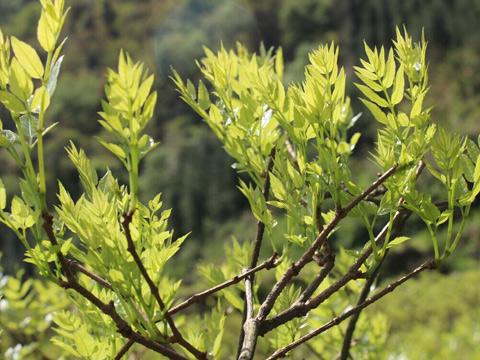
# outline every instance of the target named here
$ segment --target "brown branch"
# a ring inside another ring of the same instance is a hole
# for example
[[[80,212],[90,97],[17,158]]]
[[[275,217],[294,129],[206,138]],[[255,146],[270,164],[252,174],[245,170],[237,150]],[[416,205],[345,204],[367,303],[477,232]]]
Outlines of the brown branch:
[[[372,253],[372,248],[369,243],[366,248],[355,262],[351,266],[343,276],[315,297],[303,303],[298,302],[294,304],[288,309],[282,312],[276,316],[270,319],[265,319],[260,326],[259,335],[261,336],[281,325],[295,318],[304,316],[312,309],[317,307],[340,289],[350,281],[356,279],[359,273],[359,270]],[[388,229],[388,225],[387,223],[374,240],[377,246],[381,246],[385,239]],[[397,224],[402,221],[406,213],[402,211],[397,211],[394,216],[393,221],[393,226],[398,226]]]
[[[82,273],[88,277],[96,282],[103,287],[107,289],[112,290],[112,286],[109,282],[98,275],[90,271],[86,268],[80,263],[74,260],[69,259],[65,259],[66,262],[69,267]]]
[[[130,339],[124,344],[115,357],[114,360],[120,360],[129,350],[133,345],[135,343],[134,341]]]
[[[178,360],[187,360],[186,358],[164,345],[152,340],[146,338],[132,329],[128,323],[120,316],[116,310],[113,302],[105,303],[87,289],[78,283],[74,276],[69,264],[64,255],[60,251],[57,254],[62,270],[68,280],[59,280],[59,284],[64,288],[73,290],[82,296],[98,308],[101,312],[110,317],[115,324],[119,333],[126,338],[139,343],[146,347],[171,359]],[[53,231],[53,219],[51,215],[45,212],[42,215],[44,222],[43,227],[50,241],[54,246],[59,245]]]
[[[257,321],[254,317],[253,300],[253,286],[251,277],[247,277],[245,281],[245,288],[246,320],[243,325],[244,335],[242,343],[242,347],[239,355],[237,360],[249,360],[253,358],[255,351],[257,341],[258,333],[258,325]]]
[[[339,360],[346,360],[351,357],[350,352],[353,336],[362,310],[353,315],[348,324],[343,340],[342,347],[340,355]],[[381,268],[388,253],[388,248],[384,255],[372,273],[367,279],[364,285],[357,301],[357,305],[359,305],[365,301],[369,294],[372,286],[379,273],[380,269]],[[412,214],[409,212],[400,221],[396,223],[395,230],[395,236],[397,236],[400,232],[409,216]],[[403,199],[400,200],[403,202]]]
[[[208,296],[224,289],[238,283],[251,275],[260,271],[264,269],[270,269],[276,267],[279,263],[278,256],[275,252],[271,257],[255,267],[222,283],[201,292],[191,295],[188,299],[181,303],[175,306],[168,311],[168,315],[173,315],[187,308],[195,303],[199,302]]]
[[[257,264],[260,253],[261,247],[263,240],[265,229],[265,224],[259,220],[257,223],[257,228],[251,260],[250,269],[254,268]],[[240,358],[244,347],[245,333],[246,329],[251,329],[245,326],[248,320],[251,319],[247,315],[248,309],[247,305],[249,301],[253,301],[253,299],[249,299],[245,298],[243,311],[242,318],[242,328],[241,326],[237,350],[237,357]],[[269,196],[270,190],[270,173],[273,168],[276,151],[275,146],[271,151],[266,170],[265,175],[265,180],[263,192],[263,197],[266,202]],[[254,272],[247,279],[253,287],[254,277]],[[246,298],[247,294],[246,292],[245,296]],[[253,312],[252,315],[253,318]],[[252,354],[253,357],[253,351]]]
[[[398,166],[393,166],[382,175],[365,190],[351,201],[345,208],[337,208],[336,214],[332,221],[326,225],[309,248],[300,258],[290,266],[280,279],[274,286],[260,307],[257,317],[262,323],[270,312],[276,300],[285,287],[295,275],[296,276],[305,265],[310,262],[316,250],[322,246],[329,235],[343,218],[345,218],[347,214],[391,176],[396,172]]]
[[[428,260],[404,276],[388,285],[371,297],[337,317],[331,320],[319,328],[305,335],[299,339],[284,347],[276,351],[266,359],[269,360],[273,360],[285,357],[288,352],[318,335],[339,324],[355,314],[393,291],[405,282],[423,271],[433,269],[437,266],[435,260]]]
[[[343,337],[342,347],[340,355],[339,360],[347,360],[350,356],[350,349],[352,342],[354,332],[361,313],[361,310],[352,316],[348,324],[347,328]],[[367,279],[358,298],[357,302],[357,306],[361,305],[367,298],[373,284],[379,272],[382,263],[385,258],[384,256],[381,263],[377,265],[373,273]]]
[[[302,293],[297,301],[302,303],[308,300],[313,294],[325,279],[333,268],[335,263],[335,257],[330,248],[330,246],[327,242],[323,245],[326,250],[326,257],[325,264],[317,275],[304,291]]]
[[[312,309],[316,308],[350,281],[358,278],[360,268],[370,256],[373,250],[370,243],[366,249],[349,269],[346,274],[321,293],[312,299],[303,303],[299,302],[295,303],[288,309],[271,319],[266,319],[261,322],[259,331],[259,335],[261,336],[279,326],[295,318],[304,316]],[[398,168],[392,167],[367,189],[362,194],[365,199],[386,180],[385,176],[388,174],[392,175]],[[392,226],[396,228],[401,227],[403,223],[411,212],[402,208],[395,213]],[[388,232],[388,225],[387,223],[374,240],[376,246],[382,246]],[[424,162],[420,161],[416,168],[415,177],[418,178],[425,166]],[[352,208],[352,204],[359,204],[358,196],[345,209]],[[398,204],[399,208],[404,200],[401,198]],[[322,234],[320,232],[319,238]]]
[[[257,264],[263,239],[265,228],[265,224],[259,221],[257,225],[257,231],[254,243],[254,247],[253,251],[250,265],[250,269],[255,267]],[[266,171],[265,176],[265,182],[263,192],[263,196],[266,202],[269,196],[270,190],[270,173],[273,168],[276,151],[274,147],[271,152]],[[255,276],[252,273],[252,282]]]
[[[172,331],[173,335],[172,342],[175,342],[182,346],[198,359],[207,359],[207,354],[197,349],[185,339],[176,326],[173,320],[166,310],[167,310],[165,304],[161,298],[159,290],[148,273],[135,247],[130,230],[130,226],[133,216],[133,212],[126,213],[123,218],[122,224],[127,241],[127,249],[132,256],[141,274],[147,283],[151,292],[159,306],[161,310],[165,312],[165,319]]]

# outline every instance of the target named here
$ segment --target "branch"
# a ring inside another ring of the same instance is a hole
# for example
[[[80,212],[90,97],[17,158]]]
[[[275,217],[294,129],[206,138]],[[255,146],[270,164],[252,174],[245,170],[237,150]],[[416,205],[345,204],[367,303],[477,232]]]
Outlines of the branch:
[[[208,289],[198,293],[191,295],[188,299],[176,306],[175,306],[168,311],[168,315],[173,315],[187,308],[193,304],[199,302],[208,296],[224,289],[238,283],[244,279],[264,269],[270,269],[275,267],[281,262],[278,260],[278,256],[275,252],[271,257],[255,267],[220,284]]]
[[[174,360],[187,360],[186,358],[164,345],[152,340],[146,338],[139,333],[133,330],[127,322],[120,316],[116,310],[113,302],[105,303],[87,289],[78,283],[75,278],[68,262],[62,253],[58,251],[57,256],[60,262],[61,267],[67,279],[66,281],[60,280],[60,286],[66,289],[71,289],[78,293],[98,308],[101,312],[110,317],[115,324],[119,333],[126,338],[139,343],[152,350]],[[45,212],[42,215],[44,222],[43,227],[50,241],[54,246],[59,245],[53,231],[53,219],[51,215]]]
[[[86,268],[80,263],[74,260],[68,259],[65,260],[69,267],[74,269],[82,273],[88,277],[96,282],[103,287],[110,290],[113,290],[111,285],[109,282],[98,275],[90,271]]]
[[[324,246],[326,249],[326,261],[324,265],[320,271],[310,284],[302,293],[297,301],[302,303],[308,300],[325,279],[333,268],[335,263],[335,256],[332,252],[329,244],[325,242]]]
[[[254,242],[254,246],[250,265],[250,269],[254,268],[257,264],[263,239],[265,228],[265,224],[258,220],[256,234]],[[248,310],[248,302],[254,300],[252,299],[245,298],[242,320],[242,325],[240,332],[237,350],[237,357],[240,358],[242,357],[241,353],[243,352],[245,336],[245,331],[250,329],[252,327],[246,327],[247,322],[253,315],[253,311],[250,318],[247,314]],[[276,151],[275,146],[271,151],[266,170],[264,187],[263,192],[263,196],[266,202],[267,201],[270,193],[270,173],[273,168]],[[254,278],[254,274],[246,278],[250,283],[253,287]],[[254,343],[251,353],[251,357],[247,357],[247,359],[252,358],[255,345]],[[247,293],[245,295],[247,298]]]
[[[319,328],[305,335],[299,339],[284,347],[278,350],[268,357],[267,360],[272,360],[285,357],[288,352],[318,335],[339,324],[345,320],[393,291],[399,286],[416,275],[423,271],[433,269],[437,266],[435,260],[428,260],[409,273],[392,283],[388,285],[380,291],[360,304],[345,312],[341,316],[336,317]]]
[[[120,360],[128,351],[133,345],[135,343],[134,341],[130,339],[124,344],[115,357],[114,360]]]
[[[303,303],[297,302],[288,309],[282,312],[273,318],[264,320],[260,326],[259,335],[262,336],[277,327],[295,318],[304,316],[312,309],[317,307],[340,289],[350,281],[356,279],[359,273],[359,270],[372,253],[372,248],[369,242],[366,248],[359,257],[343,276],[315,297]],[[383,243],[388,231],[388,223],[382,229],[375,239],[375,243],[380,247]],[[403,221],[405,212],[400,210],[395,213],[393,220],[393,226],[398,226],[399,222]]]
[[[159,306],[161,310],[165,312],[165,319],[172,331],[173,335],[172,342],[176,342],[182,346],[198,359],[207,359],[207,354],[197,349],[186,340],[179,331],[170,315],[166,310],[166,307],[160,295],[159,290],[149,275],[139,255],[136,250],[129,227],[132,221],[133,216],[133,212],[129,212],[128,214],[125,214],[122,224],[127,241],[127,249],[132,256],[140,272],[147,283],[151,292]]]
[[[321,293],[311,300],[304,302],[297,302],[288,309],[271,319],[263,320],[260,326],[259,335],[261,336],[279,326],[295,318],[304,316],[312,309],[317,307],[345,285],[350,281],[358,278],[359,270],[371,254],[373,250],[370,243],[364,251],[349,269],[345,275]],[[398,169],[394,165],[366,190],[342,210],[344,211],[349,208],[352,209],[352,204],[357,204],[362,200],[358,200],[359,197],[367,198],[371,194],[390,176]],[[392,227],[398,228],[402,226],[404,222],[411,212],[401,208],[394,214]],[[377,246],[382,246],[388,232],[388,225],[387,223],[377,236],[374,241]],[[424,162],[420,161],[417,165],[415,173],[415,178],[419,177],[425,166]],[[401,198],[398,203],[398,207],[401,207],[404,200]],[[322,234],[320,232],[319,238]],[[332,222],[337,218],[335,217]]]
[[[352,343],[353,335],[355,331],[357,323],[361,313],[361,310],[352,316],[348,324],[343,340],[341,352],[339,360],[347,360],[350,356],[350,348]],[[366,281],[364,285],[357,301],[357,306],[361,305],[367,298],[373,284],[378,275],[381,266],[385,257],[383,257],[381,262],[377,266],[374,271],[371,275]]]
[[[262,323],[270,312],[276,300],[285,287],[294,276],[296,276],[305,265],[310,262],[316,250],[322,246],[326,240],[328,236],[343,218],[356,206],[382,184],[391,176],[396,172],[398,166],[393,166],[382,175],[365,190],[351,201],[345,208],[338,208],[335,216],[331,222],[327,224],[306,252],[302,255],[300,259],[293,263],[274,286],[261,306],[258,313],[257,317]]]
[[[348,324],[343,340],[342,347],[339,360],[347,360],[350,356],[351,358],[350,351],[353,337],[356,327],[359,318],[361,313],[361,310],[351,318]],[[371,290],[373,284],[379,273],[380,269],[383,264],[386,257],[388,253],[388,248],[384,255],[376,267],[371,275],[367,279],[364,285],[357,301],[357,306],[364,302],[368,296]],[[412,214],[410,212],[398,222],[395,227],[395,236],[400,232],[409,216]],[[403,202],[403,198],[401,201]]]
[[[242,343],[242,347],[239,355],[237,360],[249,360],[253,358],[255,351],[257,341],[258,333],[258,325],[257,321],[254,317],[253,300],[252,280],[251,277],[247,277],[245,281],[245,288],[246,320],[243,325],[244,335]]]
[[[259,256],[264,233],[265,229],[265,224],[259,221],[257,224],[257,229],[251,261],[250,265],[250,269],[255,267],[257,264]],[[276,151],[274,147],[271,152],[266,171],[265,176],[265,181],[263,193],[263,198],[267,201],[270,191],[270,173],[272,170],[274,162]],[[252,282],[254,278],[252,274]]]

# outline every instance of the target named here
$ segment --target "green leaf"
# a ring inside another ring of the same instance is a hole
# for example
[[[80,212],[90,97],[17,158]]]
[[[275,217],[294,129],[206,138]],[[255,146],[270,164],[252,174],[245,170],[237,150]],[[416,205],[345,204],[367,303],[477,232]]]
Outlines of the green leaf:
[[[387,124],[387,117],[383,111],[376,105],[368,100],[364,99],[361,98],[362,103],[367,107],[377,121],[383,124]]]
[[[25,114],[27,115],[22,115],[20,118],[20,123],[22,128],[23,134],[29,145],[32,145],[36,137],[37,137],[38,119],[34,116],[30,114]]]
[[[210,97],[208,91],[206,87],[202,81],[199,82],[198,93],[198,105],[204,110],[205,110],[209,107],[210,103]]]
[[[270,179],[272,192],[275,197],[279,200],[285,200],[286,198],[286,191],[281,181],[276,176],[271,173],[270,174]]]
[[[41,79],[44,73],[43,65],[36,51],[31,46],[13,36],[11,40],[13,50],[17,59],[24,69],[32,78]]]
[[[473,176],[474,176],[474,181],[476,182],[480,182],[480,153],[477,157],[476,161],[475,168]]]
[[[60,251],[65,257],[69,252],[69,251],[73,244],[72,243],[73,238],[71,238],[67,240],[61,245]]]
[[[0,91],[0,100],[7,109],[14,113],[21,113],[26,111],[25,105],[16,97],[12,94],[6,91]]]
[[[388,107],[388,102],[367,86],[356,83],[355,82],[356,87],[370,100],[374,102],[378,105],[382,107]]]
[[[110,277],[110,278],[112,281],[113,282],[124,282],[125,280],[125,279],[122,272],[118,270],[114,269],[112,269],[108,272]]]
[[[100,143],[107,149],[115,155],[122,160],[126,159],[127,156],[124,150],[119,146],[115,144],[111,143],[107,143],[101,140],[100,139]]]
[[[24,102],[30,97],[33,91],[33,83],[31,79],[27,74],[16,58],[13,58],[10,68],[9,85],[9,89],[11,93]]]
[[[422,108],[424,97],[424,93],[423,93],[418,96],[413,105],[411,111],[410,118],[413,118],[420,114],[422,110]]]
[[[283,53],[282,48],[278,48],[278,49],[275,56],[275,71],[277,75],[281,78],[283,77],[284,69],[284,64]]]
[[[138,90],[137,96],[135,100],[135,103],[133,107],[134,111],[138,110],[138,109],[144,105],[150,93],[154,80],[154,76],[150,75],[141,85]]]
[[[32,102],[31,104],[31,108],[33,112],[38,113],[41,111],[44,111],[49,107],[50,103],[50,96],[45,86],[42,86],[36,90],[33,96]]]
[[[350,146],[347,142],[343,141],[341,141],[338,145],[337,150],[339,154],[348,154],[350,151]]]
[[[53,29],[54,29],[55,24],[53,24],[46,12],[42,12],[38,23],[37,30],[37,37],[39,42],[42,47],[46,52],[50,52],[55,49],[56,39],[56,35]]]
[[[403,63],[399,68],[395,77],[394,85],[392,94],[391,99],[391,103],[394,105],[400,103],[403,98],[404,88],[404,83],[405,81],[404,76],[404,72]]]
[[[404,236],[399,236],[401,237],[397,237],[393,240],[389,242],[386,248],[388,249],[403,243],[404,242],[410,240],[410,237]]]
[[[26,229],[29,228],[35,224],[35,218],[31,208],[24,203],[23,200],[16,196],[12,199],[11,210],[11,219],[14,224],[18,228]]]
[[[224,331],[225,315],[222,315],[217,328],[217,330],[216,328],[217,334],[214,341],[212,352],[213,357],[216,358],[219,354],[221,347]]]
[[[61,68],[63,62],[64,56],[60,56],[53,66],[50,73],[46,87],[49,95],[50,95],[50,98],[54,94],[57,84],[58,78]]]
[[[3,182],[0,178],[0,210],[1,210],[5,209],[6,205],[6,190],[4,186]]]
[[[395,76],[395,60],[394,56],[393,51],[394,50],[390,49],[386,66],[385,74],[382,82],[385,88],[387,89],[391,87],[393,83]]]

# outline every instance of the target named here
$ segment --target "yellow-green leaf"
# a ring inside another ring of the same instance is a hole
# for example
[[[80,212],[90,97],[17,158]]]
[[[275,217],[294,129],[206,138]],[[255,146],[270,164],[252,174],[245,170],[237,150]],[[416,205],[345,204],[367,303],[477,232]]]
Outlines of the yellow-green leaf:
[[[16,97],[10,93],[6,91],[0,91],[0,102],[2,102],[5,107],[12,112],[16,113],[20,113],[26,111],[24,104]]]
[[[6,191],[3,183],[1,179],[0,180],[0,210],[1,210],[5,209],[6,205]]]
[[[370,100],[378,105],[382,107],[388,107],[388,102],[367,86],[356,83],[355,84],[360,91]]]
[[[280,179],[274,175],[270,173],[270,180],[271,184],[272,192],[277,199],[280,200],[285,200],[286,196],[286,192],[284,187]]]
[[[393,83],[395,76],[395,61],[393,51],[394,50],[390,49],[386,66],[385,74],[383,80],[383,84],[387,89],[391,87]]]
[[[47,109],[50,103],[50,97],[48,92],[45,86],[42,86],[36,90],[33,97],[31,106],[32,110],[37,111],[41,110],[44,111]]]
[[[404,72],[403,65],[400,65],[400,66],[395,77],[394,85],[392,94],[391,99],[392,104],[395,105],[399,103],[400,103],[403,98],[404,88]]]
[[[275,71],[280,78],[282,78],[283,77],[284,67],[283,53],[282,48],[279,48],[276,53],[275,60]]]
[[[420,114],[422,109],[424,96],[424,93],[421,93],[416,99],[413,105],[411,110],[410,117],[413,118]]]
[[[53,28],[49,21],[49,18],[44,11],[43,13],[42,11],[37,28],[37,37],[39,42],[42,47],[46,52],[52,52],[55,48],[56,40],[56,36],[54,32]]]
[[[387,118],[385,114],[378,106],[371,102],[365,99],[360,99],[369,110],[372,114],[376,120],[383,124],[387,124]]]
[[[35,49],[26,43],[12,36],[11,44],[12,42],[12,48],[16,57],[21,65],[27,73],[33,78],[39,79],[43,76],[44,72],[43,65]]]

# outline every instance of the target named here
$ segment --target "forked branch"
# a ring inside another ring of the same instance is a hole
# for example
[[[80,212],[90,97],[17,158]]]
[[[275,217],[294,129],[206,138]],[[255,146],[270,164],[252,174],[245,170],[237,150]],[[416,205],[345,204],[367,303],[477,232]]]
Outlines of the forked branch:
[[[147,271],[137,251],[136,250],[130,230],[130,225],[134,214],[131,212],[124,215],[122,224],[127,241],[127,248],[134,260],[140,272],[147,283],[151,292],[159,306],[161,310],[165,312],[165,319],[172,331],[173,335],[172,342],[177,343],[187,350],[198,359],[207,359],[207,354],[197,349],[185,339],[176,326],[175,323],[170,315],[166,310],[165,304],[161,298],[159,290],[157,286],[153,281]]]
[[[303,336],[299,339],[284,347],[276,351],[266,359],[269,360],[273,360],[285,357],[288,352],[313,338],[335,326],[336,326],[342,322],[383,297],[394,290],[408,280],[418,274],[426,270],[434,269],[437,263],[433,260],[428,260],[404,276],[388,285],[371,297],[337,317],[336,317],[317,329]]]
[[[101,312],[110,317],[115,324],[119,333],[133,343],[136,342],[152,350],[165,356],[170,359],[177,360],[187,360],[186,358],[167,346],[145,337],[131,328],[131,327],[117,312],[113,302],[107,303],[104,302],[91,292],[80,284],[78,282],[73,274],[73,271],[64,255],[59,251],[57,255],[62,270],[67,280],[59,280],[59,284],[66,289],[72,289],[98,308]],[[53,229],[53,217],[45,211],[42,215],[43,219],[43,227],[49,240],[54,246],[58,245]]]

